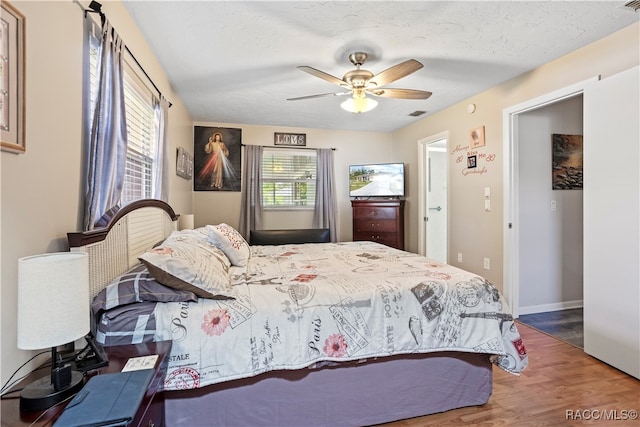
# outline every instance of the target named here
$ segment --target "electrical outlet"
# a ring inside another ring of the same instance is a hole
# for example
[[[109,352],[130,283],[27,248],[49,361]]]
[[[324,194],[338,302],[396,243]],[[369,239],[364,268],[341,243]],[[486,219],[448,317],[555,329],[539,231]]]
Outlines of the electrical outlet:
[[[489,270],[490,268],[490,259],[485,257],[484,260],[484,269]]]
[[[458,252],[457,258],[458,262],[462,263],[463,261],[463,256],[461,252]]]

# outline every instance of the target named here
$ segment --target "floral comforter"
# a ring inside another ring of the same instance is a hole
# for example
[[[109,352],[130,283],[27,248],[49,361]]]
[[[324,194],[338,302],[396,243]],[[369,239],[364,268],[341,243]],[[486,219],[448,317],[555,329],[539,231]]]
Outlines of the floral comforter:
[[[222,300],[201,299],[197,302],[160,303],[155,307],[156,327],[155,340],[173,340],[173,345],[165,385],[166,390],[194,388],[282,369],[300,369],[326,363],[382,357],[395,354],[443,351],[491,353],[493,362],[506,371],[517,374],[527,366],[527,353],[503,297],[491,283],[472,273],[413,254],[370,242],[336,243],[272,246],[254,246],[248,266],[232,272],[236,299]]]

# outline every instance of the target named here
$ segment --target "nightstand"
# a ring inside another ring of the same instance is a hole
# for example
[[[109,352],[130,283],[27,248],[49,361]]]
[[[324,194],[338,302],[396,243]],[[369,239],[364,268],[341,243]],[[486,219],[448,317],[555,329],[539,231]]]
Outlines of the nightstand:
[[[159,391],[164,380],[172,344],[169,340],[155,343],[104,347],[109,359],[109,365],[97,370],[98,374],[120,372],[130,358],[158,354],[158,360],[155,366],[155,373],[136,415],[130,426],[135,427],[159,427],[164,425],[164,393]],[[33,423],[44,411],[21,413],[19,409],[19,393],[15,393],[16,398],[6,398],[1,401],[1,427],[25,426],[50,427],[60,415],[64,405],[48,410],[37,422]],[[19,388],[45,373],[49,368],[33,373],[13,388]],[[95,375],[97,372],[90,372],[88,376]]]

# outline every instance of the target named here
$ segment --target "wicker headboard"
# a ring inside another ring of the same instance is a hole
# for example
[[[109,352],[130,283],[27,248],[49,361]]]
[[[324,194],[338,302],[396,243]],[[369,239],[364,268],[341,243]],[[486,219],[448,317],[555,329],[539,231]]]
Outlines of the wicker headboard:
[[[71,251],[79,251],[88,253],[89,263],[90,298],[92,299],[114,278],[122,274],[136,263],[138,256],[166,238],[173,231],[177,229],[177,221],[178,217],[170,206],[163,201],[152,199],[145,199],[128,204],[114,213],[105,227],[84,232],[72,232],[67,235]]]

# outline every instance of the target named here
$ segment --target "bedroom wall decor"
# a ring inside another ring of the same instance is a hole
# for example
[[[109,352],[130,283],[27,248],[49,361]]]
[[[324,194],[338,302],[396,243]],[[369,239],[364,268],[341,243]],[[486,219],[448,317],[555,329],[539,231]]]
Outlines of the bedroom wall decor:
[[[7,1],[3,1],[1,5],[2,18],[0,28],[0,61],[2,65],[0,69],[0,141],[2,150],[17,153],[25,153],[25,21],[25,16]]]
[[[287,133],[283,133],[275,132],[274,135],[274,145],[279,146],[306,146],[306,134]]]
[[[552,190],[562,190],[583,189],[583,135],[552,134]]]
[[[182,147],[177,148],[176,169],[176,174],[181,177],[190,180],[193,174],[193,156],[186,150]]]
[[[480,126],[469,131],[470,139],[469,148],[475,148],[485,146],[485,126]]]
[[[242,128],[230,128],[195,126],[194,131],[194,191],[232,191],[239,192],[241,188],[241,156]]]

